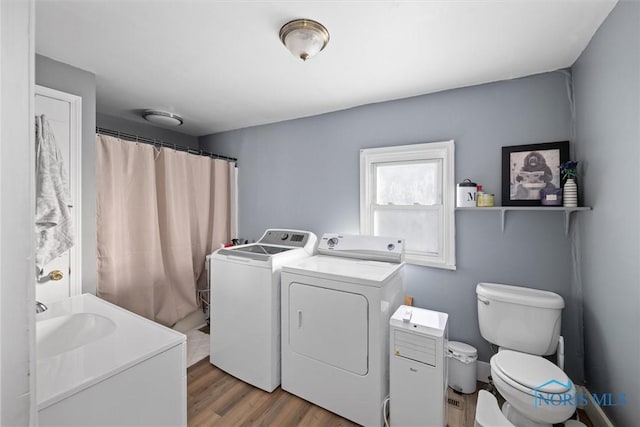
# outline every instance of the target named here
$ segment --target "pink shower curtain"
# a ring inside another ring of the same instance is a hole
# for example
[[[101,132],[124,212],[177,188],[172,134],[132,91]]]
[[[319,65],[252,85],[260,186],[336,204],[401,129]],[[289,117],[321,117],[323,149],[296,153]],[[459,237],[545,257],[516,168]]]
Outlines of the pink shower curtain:
[[[197,308],[196,287],[206,288],[205,256],[231,238],[231,217],[230,170],[235,166],[229,162],[165,148],[159,149],[147,144],[126,141],[98,134],[96,165],[97,189],[98,296],[157,322],[170,326]]]

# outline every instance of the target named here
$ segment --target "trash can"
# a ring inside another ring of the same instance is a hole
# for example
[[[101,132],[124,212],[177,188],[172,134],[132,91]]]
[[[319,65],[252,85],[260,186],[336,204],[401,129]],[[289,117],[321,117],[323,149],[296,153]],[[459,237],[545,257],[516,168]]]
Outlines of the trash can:
[[[461,342],[453,341],[448,341],[448,385],[455,391],[466,394],[473,394],[476,390],[476,385],[477,377],[476,370],[477,350],[472,346]]]

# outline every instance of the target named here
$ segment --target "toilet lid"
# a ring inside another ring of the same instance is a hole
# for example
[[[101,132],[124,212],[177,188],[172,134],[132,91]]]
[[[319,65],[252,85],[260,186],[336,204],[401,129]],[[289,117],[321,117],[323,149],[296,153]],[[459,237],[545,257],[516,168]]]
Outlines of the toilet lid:
[[[529,389],[547,393],[564,393],[570,390],[572,386],[568,377],[559,367],[541,356],[537,356],[508,350],[503,350],[491,358],[491,365],[496,369],[498,373],[523,386]]]

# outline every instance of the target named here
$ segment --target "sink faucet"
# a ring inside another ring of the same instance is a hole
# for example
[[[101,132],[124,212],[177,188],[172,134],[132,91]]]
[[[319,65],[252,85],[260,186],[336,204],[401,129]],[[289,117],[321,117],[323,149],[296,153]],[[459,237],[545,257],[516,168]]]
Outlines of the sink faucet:
[[[41,313],[47,310],[48,309],[46,305],[36,300],[36,313]]]

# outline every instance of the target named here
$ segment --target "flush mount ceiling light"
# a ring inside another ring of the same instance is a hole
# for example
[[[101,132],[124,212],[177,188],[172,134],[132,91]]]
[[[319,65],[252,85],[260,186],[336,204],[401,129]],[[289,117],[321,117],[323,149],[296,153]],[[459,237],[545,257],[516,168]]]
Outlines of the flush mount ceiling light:
[[[156,110],[145,110],[142,114],[143,118],[153,123],[166,126],[179,126],[183,124],[183,119],[179,116],[175,114],[168,112]]]
[[[282,42],[293,55],[300,58],[304,61],[320,52],[327,44],[329,40],[329,33],[323,25],[315,21],[306,19],[298,19],[286,23],[280,30],[280,38]]]

